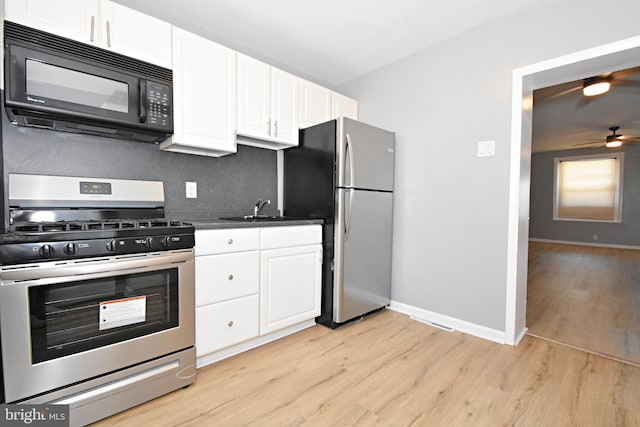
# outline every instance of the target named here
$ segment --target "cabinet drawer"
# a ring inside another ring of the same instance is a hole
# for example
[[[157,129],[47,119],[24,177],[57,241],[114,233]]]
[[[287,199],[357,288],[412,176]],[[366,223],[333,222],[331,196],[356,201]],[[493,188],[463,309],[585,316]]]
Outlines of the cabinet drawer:
[[[321,225],[304,225],[300,226],[266,227],[261,229],[260,244],[260,249],[271,249],[276,248],[298,246],[318,244],[322,243],[322,229]]]
[[[196,309],[196,353],[198,357],[224,348],[250,339],[258,336],[259,326],[258,316],[259,306],[258,294],[250,296],[201,307]]]
[[[201,256],[195,258],[195,295],[197,307],[257,293],[259,288],[259,256],[258,251],[251,251],[229,254]]]
[[[257,250],[259,246],[259,230],[256,228],[248,228],[246,229],[228,229],[206,230],[197,230],[195,234],[196,241],[195,250],[195,256],[235,252],[251,250]]]

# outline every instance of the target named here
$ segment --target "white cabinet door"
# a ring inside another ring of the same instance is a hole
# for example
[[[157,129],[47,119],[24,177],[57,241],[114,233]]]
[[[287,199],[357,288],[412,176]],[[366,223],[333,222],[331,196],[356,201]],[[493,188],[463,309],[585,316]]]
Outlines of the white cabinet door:
[[[299,127],[304,128],[330,120],[332,111],[331,104],[331,97],[332,91],[316,84],[300,79],[299,116]]]
[[[269,65],[244,55],[238,53],[238,133],[247,136],[259,138],[267,138],[271,137],[271,110],[270,80],[271,68]]]
[[[91,44],[144,61],[171,69],[171,24],[107,0],[6,0],[6,19],[37,29],[82,42]]]
[[[216,157],[237,152],[235,132],[236,120],[236,52],[196,35],[174,27],[173,32],[173,71],[174,111],[174,136],[161,144],[161,148],[166,150],[212,156]]]
[[[5,19],[27,26],[75,40],[87,43],[98,43],[100,27],[99,18],[99,0],[5,0]]]
[[[298,78],[290,74],[272,67],[271,72],[271,105],[272,137],[278,141],[293,146],[298,145],[298,115],[299,111],[298,102]]]
[[[102,0],[102,46],[118,53],[167,68],[172,68],[171,47],[171,24],[113,2],[106,0]]]
[[[262,335],[314,318],[320,314],[321,274],[322,268],[322,245],[312,245],[261,251],[260,306],[260,334]]]
[[[347,117],[356,120],[358,119],[358,102],[355,100],[338,93],[332,91],[332,118],[343,117]]]
[[[281,148],[298,145],[298,78],[245,55],[238,54],[238,134],[262,140],[263,141],[252,141],[242,140],[244,144],[267,148]]]
[[[258,336],[259,330],[258,314],[259,310],[259,303],[258,294],[231,300],[196,308],[196,356],[198,357],[250,339]]]

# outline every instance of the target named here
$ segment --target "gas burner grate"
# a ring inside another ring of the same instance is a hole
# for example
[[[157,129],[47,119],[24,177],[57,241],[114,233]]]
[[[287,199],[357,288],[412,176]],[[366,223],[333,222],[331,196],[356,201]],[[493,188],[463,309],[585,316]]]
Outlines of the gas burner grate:
[[[178,227],[190,224],[179,221],[159,219],[155,220],[126,220],[104,221],[68,221],[46,222],[23,222],[12,225],[11,231],[17,233],[50,233],[74,231],[88,231],[107,230],[130,229],[139,229],[165,227]]]

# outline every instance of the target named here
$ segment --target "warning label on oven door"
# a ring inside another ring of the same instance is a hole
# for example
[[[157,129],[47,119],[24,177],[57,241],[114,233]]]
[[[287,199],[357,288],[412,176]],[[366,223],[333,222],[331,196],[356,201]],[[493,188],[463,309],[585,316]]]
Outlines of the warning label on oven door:
[[[100,302],[100,319],[99,330],[104,330],[134,324],[146,321],[146,296],[138,296],[129,298]]]

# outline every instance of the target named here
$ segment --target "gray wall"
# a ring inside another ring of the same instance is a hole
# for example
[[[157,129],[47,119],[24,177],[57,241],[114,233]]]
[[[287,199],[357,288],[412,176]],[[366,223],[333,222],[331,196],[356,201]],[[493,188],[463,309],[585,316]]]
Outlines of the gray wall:
[[[359,100],[360,119],[397,132],[392,300],[500,331],[505,331],[508,209],[509,185],[512,70],[548,59],[640,34],[640,2],[636,0],[613,0],[606,3],[594,0],[559,0],[522,13],[513,14],[439,44],[339,87],[340,91]],[[477,141],[496,140],[496,157],[476,158]],[[615,16],[615,25],[609,25],[611,16]]]
[[[277,205],[277,171],[275,151],[244,146],[239,146],[237,154],[216,158],[161,151],[157,145],[14,126],[10,124],[3,110],[2,118],[4,181],[6,191],[9,173],[22,173],[164,181],[167,217],[186,220],[250,214],[257,199],[270,199],[273,210]],[[185,198],[185,181],[197,181],[198,199]]]
[[[623,198],[622,223],[585,222],[581,221],[553,221],[553,210],[554,162],[555,157],[565,157],[585,155],[604,152],[611,153],[609,149],[572,150],[540,153],[533,154],[531,166],[530,221],[530,237],[534,238],[576,242],[582,242],[604,244],[640,246],[640,189],[637,185],[640,180],[640,145],[629,145],[620,150],[624,152],[623,179]],[[593,235],[597,235],[597,241],[593,239]]]

